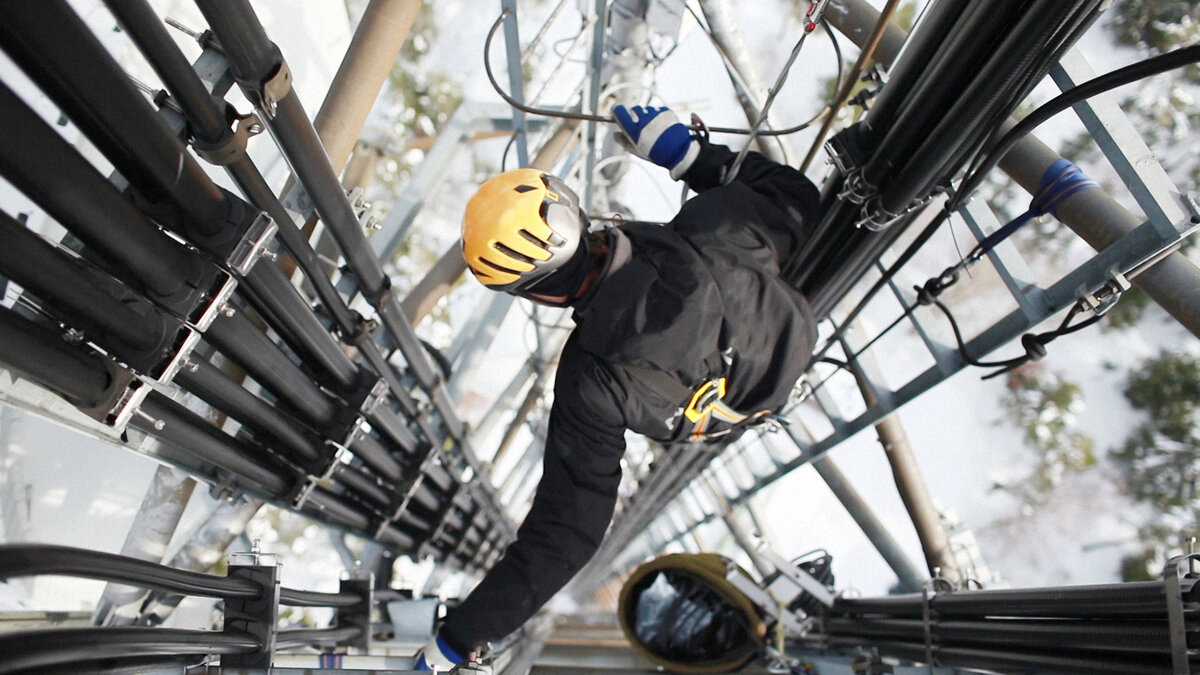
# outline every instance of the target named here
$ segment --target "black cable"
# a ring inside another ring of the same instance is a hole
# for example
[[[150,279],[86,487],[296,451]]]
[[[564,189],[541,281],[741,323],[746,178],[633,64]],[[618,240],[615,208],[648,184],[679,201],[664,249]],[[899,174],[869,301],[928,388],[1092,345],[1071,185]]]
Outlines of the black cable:
[[[499,16],[487,35],[484,48],[484,62],[485,72],[492,87],[501,98],[512,107],[529,114],[575,120],[617,124],[614,117],[539,108],[527,105],[517,100],[504,91],[495,77],[490,64],[490,48],[495,35],[510,11],[506,9]],[[820,118],[819,114],[814,120],[786,129],[761,131],[756,133],[760,136],[774,136],[791,134],[804,129]],[[707,127],[712,132],[746,135],[750,133],[749,129],[718,127]],[[700,130],[696,127],[689,126],[693,130]],[[833,34],[827,27],[827,33]]]
[[[65,546],[33,544],[0,544],[0,579],[40,575],[62,575],[102,580],[169,592],[206,597],[255,599],[260,596],[261,588],[246,580],[215,576],[182,570],[124,556]]]
[[[947,207],[950,211],[955,210],[962,205],[979,186],[987,172],[991,170],[1018,141],[1042,123],[1071,106],[1082,101],[1123,85],[1187,65],[1200,62],[1200,44],[1186,47],[1124,67],[1067,90],[1031,113],[1009,131],[988,151],[987,155],[976,161]]]
[[[1000,361],[983,361],[973,358],[968,351],[958,323],[946,305],[935,298],[931,302],[940,309],[949,321],[958,346],[958,350],[964,361],[973,366],[999,369],[982,377],[984,381],[1005,374],[1029,362],[1041,359],[1046,353],[1045,346],[1059,337],[1081,330],[1098,322],[1103,315],[1098,313],[1072,326],[1071,321],[1084,310],[1085,306],[1081,301],[1073,305],[1057,328],[1043,333],[1027,333],[1021,337],[1021,343],[1027,352],[1023,355]]]
[[[894,278],[901,268],[909,262],[932,235],[938,227],[949,219],[950,211],[943,209],[941,213],[933,219],[876,283],[864,294],[863,298],[843,320],[831,336],[827,339],[825,344],[813,357],[814,361],[822,359],[826,353],[841,337],[854,319],[865,310],[866,306],[881,289]]]
[[[332,607],[336,608],[353,606],[362,600],[358,593],[329,593],[285,588],[281,588],[279,599],[281,605],[300,607]]]

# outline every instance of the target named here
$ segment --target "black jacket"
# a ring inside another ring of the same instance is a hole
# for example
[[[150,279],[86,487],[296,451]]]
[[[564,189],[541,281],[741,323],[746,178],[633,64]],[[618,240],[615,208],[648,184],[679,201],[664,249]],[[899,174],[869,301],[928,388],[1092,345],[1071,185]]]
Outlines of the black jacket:
[[[729,384],[724,402],[743,414],[781,407],[811,358],[816,328],[806,301],[779,278],[781,263],[804,244],[819,198],[817,188],[798,171],[749,152],[734,183],[721,187],[720,178],[734,154],[724,146],[702,143],[701,154],[684,178],[697,193],[668,225],[628,224],[619,228],[632,244],[632,258],[603,279],[573,314],[577,326],[566,342],[556,376],[542,476],[530,511],[507,553],[445,622],[439,634],[461,653],[516,630],[585,565],[600,544],[611,519],[618,490],[626,429],[660,441],[684,440],[694,426],[682,417],[687,396],[671,400],[671,391],[654,372],[669,373],[683,391],[723,374]],[[719,356],[722,350],[732,350],[731,365]]]

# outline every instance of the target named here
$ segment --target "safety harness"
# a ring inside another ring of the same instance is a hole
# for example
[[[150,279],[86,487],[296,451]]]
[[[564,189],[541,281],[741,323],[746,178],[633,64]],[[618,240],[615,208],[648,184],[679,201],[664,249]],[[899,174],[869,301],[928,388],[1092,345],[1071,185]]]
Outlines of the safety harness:
[[[727,372],[732,363],[732,350],[720,350],[704,360],[708,371],[721,373],[703,381],[695,388],[685,385],[672,375],[661,370],[628,364],[622,365],[667,401],[688,401],[682,412],[683,418],[695,425],[688,438],[692,441],[714,440],[745,428],[769,422],[786,425],[787,420],[770,408],[746,414],[735,410],[723,401],[727,393]],[[707,431],[714,420],[726,423],[729,427],[716,431]]]

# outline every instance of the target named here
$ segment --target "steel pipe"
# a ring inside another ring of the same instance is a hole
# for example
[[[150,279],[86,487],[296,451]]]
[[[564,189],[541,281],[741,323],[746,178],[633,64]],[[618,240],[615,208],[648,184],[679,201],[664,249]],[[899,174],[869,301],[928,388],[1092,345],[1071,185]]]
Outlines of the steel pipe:
[[[422,0],[371,0],[360,19],[347,51],[313,123],[335,173],[341,173],[353,149],[368,115],[391,71],[422,5]]]

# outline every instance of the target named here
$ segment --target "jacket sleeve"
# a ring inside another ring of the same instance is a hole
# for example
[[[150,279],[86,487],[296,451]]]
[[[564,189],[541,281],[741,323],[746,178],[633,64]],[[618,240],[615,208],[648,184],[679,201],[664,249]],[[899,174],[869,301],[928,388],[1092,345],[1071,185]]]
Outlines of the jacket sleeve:
[[[766,226],[779,251],[796,251],[807,241],[818,220],[820,205],[820,193],[812,181],[796,168],[767,159],[757,152],[750,151],[746,155],[732,185],[742,185],[766,199],[766,203],[777,206],[782,212],[779,217],[768,219],[761,224]],[[722,187],[725,175],[734,162],[737,154],[724,145],[710,143],[705,137],[695,137],[701,149],[696,159],[683,178],[694,192],[703,193]]]
[[[495,641],[518,629],[589,561],[601,543],[612,515],[621,477],[620,460],[624,451],[624,418],[620,411],[620,389],[600,363],[568,342],[558,370],[543,462],[543,472],[530,510],[503,558],[491,569],[460,606],[451,612],[438,634],[462,654],[490,641]]]

